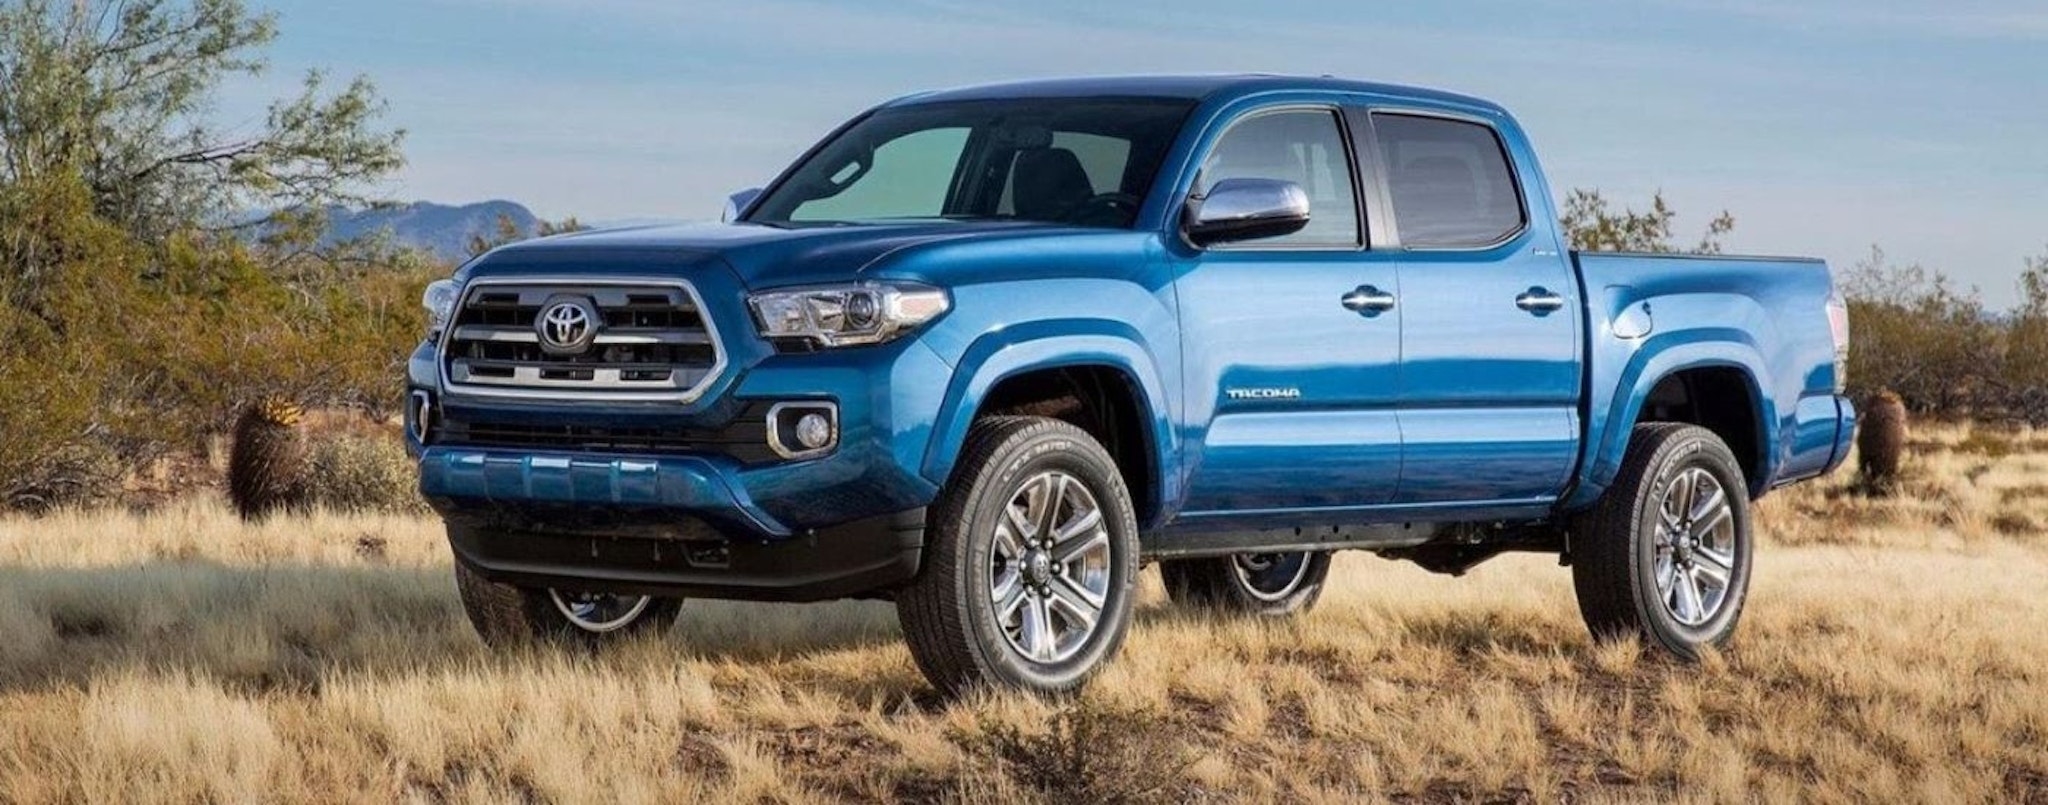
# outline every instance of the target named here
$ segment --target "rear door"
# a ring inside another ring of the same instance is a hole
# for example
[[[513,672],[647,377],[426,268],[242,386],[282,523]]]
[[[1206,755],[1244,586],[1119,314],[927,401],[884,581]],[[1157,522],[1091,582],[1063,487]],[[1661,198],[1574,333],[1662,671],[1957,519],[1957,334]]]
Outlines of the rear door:
[[[1493,122],[1484,118],[1395,109],[1350,112],[1376,163],[1375,191],[1380,192],[1401,251],[1399,271],[1403,309],[1399,404],[1404,451],[1396,504],[1510,504],[1548,500],[1561,492],[1577,456],[1581,303],[1567,255],[1561,254],[1548,227],[1533,226],[1517,174],[1518,161]]]

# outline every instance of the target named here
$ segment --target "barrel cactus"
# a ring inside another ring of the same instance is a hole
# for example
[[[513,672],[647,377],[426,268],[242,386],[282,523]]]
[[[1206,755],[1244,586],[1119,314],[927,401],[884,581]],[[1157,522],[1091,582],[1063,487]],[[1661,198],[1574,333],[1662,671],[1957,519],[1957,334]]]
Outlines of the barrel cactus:
[[[1871,489],[1884,489],[1896,482],[1902,469],[1908,436],[1908,417],[1906,408],[1900,396],[1888,389],[1878,393],[1868,402],[1858,436],[1859,462],[1863,480]]]
[[[305,442],[298,428],[305,414],[298,404],[279,398],[267,398],[248,405],[235,422],[228,472],[229,496],[238,514],[246,520],[257,520],[282,510],[306,506],[309,483],[307,479],[308,457]]]

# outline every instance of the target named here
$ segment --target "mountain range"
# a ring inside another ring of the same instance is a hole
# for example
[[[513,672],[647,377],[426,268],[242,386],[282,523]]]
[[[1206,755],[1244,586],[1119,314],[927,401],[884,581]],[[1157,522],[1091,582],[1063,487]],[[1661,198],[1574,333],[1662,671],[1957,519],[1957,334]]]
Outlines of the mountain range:
[[[474,236],[496,237],[501,217],[508,219],[523,233],[534,233],[541,220],[521,203],[503,200],[491,200],[461,205],[449,205],[423,201],[363,210],[336,207],[328,209],[328,228],[322,242],[329,244],[385,234],[395,245],[422,250],[440,259],[458,262],[468,257],[470,240]]]

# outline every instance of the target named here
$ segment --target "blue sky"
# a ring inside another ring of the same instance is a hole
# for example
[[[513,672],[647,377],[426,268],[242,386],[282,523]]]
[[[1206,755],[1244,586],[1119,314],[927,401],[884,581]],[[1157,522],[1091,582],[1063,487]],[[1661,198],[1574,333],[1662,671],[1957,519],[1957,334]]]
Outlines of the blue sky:
[[[264,99],[286,93],[307,67],[372,76],[391,104],[390,122],[408,129],[409,167],[384,191],[394,198],[459,202],[509,197],[547,216],[592,220],[714,217],[727,191],[761,183],[834,124],[877,101],[915,90],[1027,77],[1152,72],[1260,71],[1341,76],[1429,85],[1481,95],[1506,104],[1532,133],[1556,191],[1591,186],[1639,207],[1661,187],[1689,236],[1722,207],[1738,217],[1733,250],[1818,255],[1846,268],[1879,243],[1896,262],[1919,262],[1981,287],[1988,302],[2006,304],[2023,257],[2048,251],[2048,5],[2036,0],[1473,0],[1417,3],[1038,0],[1034,2],[871,2],[595,0],[354,0],[348,3],[254,0],[282,14],[282,33],[266,76],[234,82],[219,99],[227,123],[256,119]]]

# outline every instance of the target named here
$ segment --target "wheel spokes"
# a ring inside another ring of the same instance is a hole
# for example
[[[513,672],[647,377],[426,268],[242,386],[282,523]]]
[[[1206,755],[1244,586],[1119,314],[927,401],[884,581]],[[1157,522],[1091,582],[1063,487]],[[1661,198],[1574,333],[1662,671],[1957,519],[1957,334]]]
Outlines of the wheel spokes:
[[[1103,531],[1097,531],[1084,538],[1070,540],[1055,545],[1053,552],[1053,561],[1061,565],[1068,565],[1092,555],[1098,551],[1106,552],[1109,546],[1109,535]]]
[[[1042,476],[1039,482],[1043,503],[1035,512],[1033,519],[1036,525],[1034,534],[1042,539],[1054,539],[1061,509],[1065,507],[1069,475],[1055,473],[1048,476]]]
[[[1058,578],[1051,584],[1048,606],[1059,611],[1072,628],[1084,634],[1092,631],[1101,613],[1103,600],[1065,578]]]
[[[1009,528],[1015,539],[1030,539],[1035,537],[1035,516],[1032,512],[1032,499],[1031,490],[1027,488],[1024,495],[1025,500],[1021,506],[1014,500],[1004,509]]]
[[[1024,554],[1023,544],[1015,531],[1014,526],[998,525],[995,536],[994,549],[997,556],[1006,560],[1014,561],[1022,558]]]
[[[1695,569],[1697,574],[1704,577],[1717,590],[1727,590],[1733,571],[1733,556],[1703,547],[1695,550],[1694,555],[1696,559]]]
[[[1037,661],[1047,661],[1053,658],[1055,645],[1050,608],[1046,599],[1038,596],[1028,596],[1024,604],[1023,615],[1019,637],[1026,655]]]
[[[1671,487],[1666,493],[1666,497],[1660,508],[1667,524],[1676,532],[1682,532],[1686,518],[1691,509],[1692,499],[1694,492],[1693,487],[1695,480],[1692,472],[1683,472],[1673,479]]]
[[[1012,573],[1008,585],[1001,585],[993,592],[998,622],[1006,625],[1016,616],[1018,609],[1028,598],[1029,589],[1022,581],[1022,573]]]
[[[1091,506],[1076,512],[1074,517],[1065,524],[1053,532],[1054,543],[1062,543],[1096,528],[1102,523],[1102,515],[1099,508]]]
[[[1673,592],[1674,615],[1684,623],[1693,624],[1701,620],[1700,613],[1702,605],[1696,581],[1689,572],[1681,571],[1676,575]]]
[[[1694,500],[1687,510],[1687,519],[1696,525],[1727,514],[1726,499],[1726,490],[1710,477],[1701,472],[1696,478],[1694,488]],[[1702,480],[1711,487],[1703,499],[1698,495],[1698,485]],[[1697,536],[1700,532],[1696,528],[1692,533]]]
[[[1014,597],[1022,595],[1025,587],[1023,583],[1023,572],[1014,563],[995,573],[991,583],[991,597],[997,604],[998,617],[1006,618],[1013,605]]]

